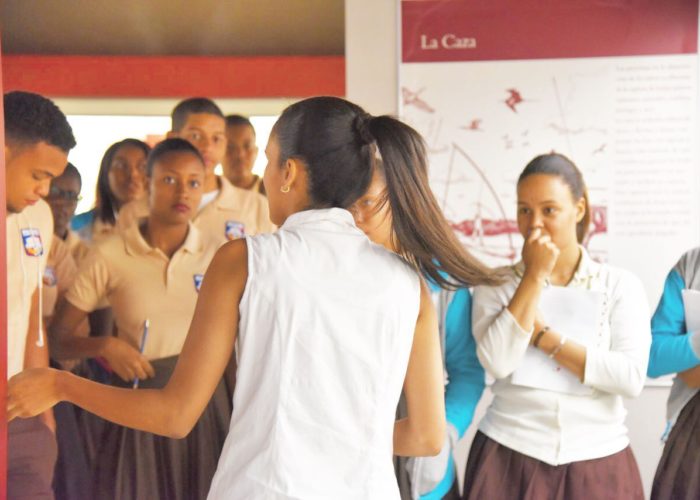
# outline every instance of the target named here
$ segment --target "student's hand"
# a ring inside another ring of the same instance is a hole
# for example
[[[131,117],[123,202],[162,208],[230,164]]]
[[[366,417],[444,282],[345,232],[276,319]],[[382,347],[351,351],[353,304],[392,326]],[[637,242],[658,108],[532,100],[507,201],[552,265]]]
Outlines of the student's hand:
[[[549,235],[543,234],[541,228],[535,228],[528,237],[523,245],[522,254],[523,261],[525,265],[525,273],[530,275],[542,282],[550,277],[559,255],[560,251],[552,241]]]
[[[690,388],[700,388],[700,365],[694,367],[684,371],[678,373],[678,377]]]
[[[124,341],[116,337],[107,337],[105,340],[106,343],[101,353],[102,357],[106,359],[109,364],[111,369],[124,381],[129,382],[135,379],[146,379],[154,376],[155,372],[149,361],[136,349]]]
[[[11,378],[7,385],[7,418],[9,422],[17,417],[28,418],[44,413],[60,401],[57,386],[57,378],[60,371],[49,368],[34,368],[25,370]]]

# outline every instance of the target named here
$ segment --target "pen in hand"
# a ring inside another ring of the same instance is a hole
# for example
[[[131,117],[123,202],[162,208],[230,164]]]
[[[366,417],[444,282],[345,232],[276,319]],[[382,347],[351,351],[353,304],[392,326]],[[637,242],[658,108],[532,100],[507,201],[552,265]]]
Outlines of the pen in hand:
[[[142,336],[139,353],[143,354],[147,338],[150,325],[149,319],[146,319],[144,323]],[[136,390],[139,386],[139,377],[135,377],[132,388]]]

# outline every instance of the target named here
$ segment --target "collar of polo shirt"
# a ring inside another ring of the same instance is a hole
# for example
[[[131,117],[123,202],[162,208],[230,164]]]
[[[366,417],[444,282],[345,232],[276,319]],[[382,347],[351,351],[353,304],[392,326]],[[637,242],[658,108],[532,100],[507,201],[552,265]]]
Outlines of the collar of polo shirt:
[[[131,255],[146,255],[157,250],[150,246],[143,237],[141,233],[140,228],[146,218],[141,216],[135,223],[124,229],[122,233],[127,253]],[[187,236],[182,246],[178,251],[183,250],[192,253],[196,253],[202,250],[203,244],[200,231],[189,221]]]
[[[225,176],[219,176],[221,189],[219,194],[212,203],[219,207],[229,209],[235,209],[239,208],[237,203],[235,201],[235,196],[234,191],[241,188],[235,188]]]

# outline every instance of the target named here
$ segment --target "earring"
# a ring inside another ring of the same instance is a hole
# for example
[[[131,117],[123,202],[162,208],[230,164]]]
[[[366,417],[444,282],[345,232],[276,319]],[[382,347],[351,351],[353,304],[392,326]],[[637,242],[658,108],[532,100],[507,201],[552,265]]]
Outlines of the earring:
[[[284,193],[289,193],[290,189],[290,186],[288,185],[286,186],[282,186],[280,189],[281,192]]]

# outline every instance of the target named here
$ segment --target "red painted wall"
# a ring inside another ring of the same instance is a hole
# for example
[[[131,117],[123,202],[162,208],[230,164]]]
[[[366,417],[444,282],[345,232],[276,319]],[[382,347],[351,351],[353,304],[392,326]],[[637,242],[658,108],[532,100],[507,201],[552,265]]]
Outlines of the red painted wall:
[[[7,290],[6,267],[6,246],[5,242],[6,228],[6,204],[2,203],[0,207],[0,233],[3,237],[0,247],[0,365],[0,498],[6,499],[7,437],[6,409],[7,351]],[[3,102],[0,100],[0,148],[4,152],[0,157],[0,199],[5,200],[5,167],[4,144],[4,119]],[[3,92],[3,79],[2,64],[0,64],[0,95]],[[3,59],[0,46],[0,63]]]
[[[107,97],[144,98],[201,96],[225,98],[250,98],[305,97],[316,95],[330,95],[343,96],[345,92],[345,59],[341,56],[207,57],[85,56],[46,56],[6,55],[2,61],[5,91],[23,89],[54,97]]]

